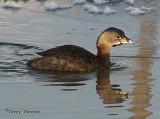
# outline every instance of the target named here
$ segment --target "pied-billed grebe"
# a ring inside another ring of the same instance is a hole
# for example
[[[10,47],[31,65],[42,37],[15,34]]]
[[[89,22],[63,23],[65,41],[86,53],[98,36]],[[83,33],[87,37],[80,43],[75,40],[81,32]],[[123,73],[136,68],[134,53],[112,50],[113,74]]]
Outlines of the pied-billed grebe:
[[[132,43],[132,40],[131,40],[125,36],[124,32],[122,30],[112,27],[110,27],[102,32],[98,38],[96,44],[98,52],[97,51],[97,56],[88,51],[81,47],[73,45],[66,45],[60,46],[41,52],[37,52],[36,54],[38,57],[32,60],[27,63],[28,65],[35,69],[44,70],[63,71],[68,71],[79,72],[77,71],[84,72],[88,72],[93,71],[99,68],[105,67],[110,65],[110,49],[113,47],[120,45],[124,43]]]

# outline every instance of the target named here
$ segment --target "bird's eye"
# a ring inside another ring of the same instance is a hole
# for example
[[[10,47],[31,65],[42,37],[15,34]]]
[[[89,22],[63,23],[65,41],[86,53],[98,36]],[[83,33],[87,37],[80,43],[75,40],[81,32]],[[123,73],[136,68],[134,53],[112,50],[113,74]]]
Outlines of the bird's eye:
[[[119,39],[121,39],[121,37],[119,35],[115,36]]]

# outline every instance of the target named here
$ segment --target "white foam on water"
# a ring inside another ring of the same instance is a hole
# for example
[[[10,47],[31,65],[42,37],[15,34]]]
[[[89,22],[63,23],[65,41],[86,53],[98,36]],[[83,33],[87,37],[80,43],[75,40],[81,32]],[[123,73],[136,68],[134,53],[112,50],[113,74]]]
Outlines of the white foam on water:
[[[104,9],[104,13],[107,14],[115,13],[116,11],[110,8],[111,7],[107,7]]]
[[[133,7],[129,7],[124,10],[127,12],[129,12],[129,14],[134,15],[139,15],[149,13],[152,11],[153,11],[157,8],[153,7],[148,7],[142,6],[141,8]]]
[[[61,9],[67,9],[72,7],[69,5],[60,5],[54,2],[49,2],[51,3],[47,3],[45,6],[46,11],[47,10],[51,10],[52,12],[52,10]]]
[[[148,12],[154,11],[156,8],[154,7],[148,7],[142,6],[141,9]]]
[[[134,7],[129,7],[125,8],[125,11],[128,12],[134,9]]]
[[[99,14],[97,13],[101,13],[108,14],[114,13],[117,12],[109,7],[106,7],[104,10],[97,7],[98,6],[87,4],[89,5],[84,5],[84,8],[89,12]]]
[[[7,2],[5,3],[4,3],[3,7],[6,8],[15,8],[18,9],[23,7],[18,4],[19,3],[13,2]]]
[[[128,13],[135,16],[136,15],[145,14],[147,12],[140,9],[141,8],[133,7],[129,7],[125,9],[126,12],[130,12]]]
[[[94,5],[91,5],[87,4],[89,5],[84,5],[84,7],[88,12],[97,13],[102,13],[104,11]]]
[[[129,12],[131,15],[136,15],[145,14],[146,12],[138,8],[135,8],[133,9]]]

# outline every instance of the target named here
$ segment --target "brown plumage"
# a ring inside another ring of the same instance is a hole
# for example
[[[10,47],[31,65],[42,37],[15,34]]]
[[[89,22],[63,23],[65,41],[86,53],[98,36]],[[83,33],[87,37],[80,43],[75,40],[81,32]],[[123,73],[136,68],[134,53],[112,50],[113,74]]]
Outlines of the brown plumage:
[[[110,50],[111,48],[124,43],[132,43],[132,40],[131,40],[127,38],[122,30],[112,27],[107,29],[101,33],[97,40],[97,44],[96,44],[98,52],[97,51],[97,56],[88,51],[81,47],[73,45],[65,45],[56,47],[42,52],[38,52],[36,53],[38,57],[28,62],[27,65],[35,69],[44,70],[63,71],[82,72],[88,72],[93,71],[97,69],[105,67],[110,65]]]

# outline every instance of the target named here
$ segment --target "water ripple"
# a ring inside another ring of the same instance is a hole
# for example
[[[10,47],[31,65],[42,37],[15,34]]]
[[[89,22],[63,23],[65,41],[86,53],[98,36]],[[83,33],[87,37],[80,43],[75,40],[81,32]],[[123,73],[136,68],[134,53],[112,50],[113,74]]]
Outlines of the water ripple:
[[[39,48],[34,46],[30,46],[22,44],[7,43],[1,42],[0,43],[0,53],[1,57],[0,62],[0,75],[2,78],[7,76],[10,77],[17,76],[15,77],[20,76],[24,76],[28,71],[28,70],[25,64],[26,64],[27,61],[33,56],[34,52],[42,50]]]

